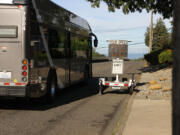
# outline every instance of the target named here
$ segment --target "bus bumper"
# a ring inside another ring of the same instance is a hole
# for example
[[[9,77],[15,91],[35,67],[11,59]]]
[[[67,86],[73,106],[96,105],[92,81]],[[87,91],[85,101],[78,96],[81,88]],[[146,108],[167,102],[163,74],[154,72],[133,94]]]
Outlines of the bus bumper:
[[[0,96],[7,97],[5,96],[14,97],[25,97],[26,95],[26,87],[21,87],[15,86],[3,87],[4,86],[0,87]]]
[[[5,86],[0,86],[0,97],[24,97],[35,98],[39,98],[46,94],[46,93],[45,89],[44,91],[41,90],[40,85],[28,85],[26,86],[7,86],[9,87]]]

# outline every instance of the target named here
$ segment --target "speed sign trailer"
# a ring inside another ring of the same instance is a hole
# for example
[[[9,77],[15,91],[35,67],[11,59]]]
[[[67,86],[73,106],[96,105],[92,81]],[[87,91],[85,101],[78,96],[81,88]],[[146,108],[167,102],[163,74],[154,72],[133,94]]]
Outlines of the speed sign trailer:
[[[128,87],[129,94],[132,94],[136,85],[134,75],[134,73],[128,73],[133,75],[132,76],[130,80],[129,78],[129,82],[127,78],[123,78],[122,83],[119,79],[119,76],[123,74],[124,72],[124,61],[123,59],[115,58],[117,59],[113,59],[112,62],[112,74],[115,75],[116,75],[116,80],[114,81],[109,81],[105,78],[99,78],[99,94],[102,95],[104,91],[105,87],[112,87],[112,89],[117,89],[115,90],[119,89],[119,90],[123,87]]]

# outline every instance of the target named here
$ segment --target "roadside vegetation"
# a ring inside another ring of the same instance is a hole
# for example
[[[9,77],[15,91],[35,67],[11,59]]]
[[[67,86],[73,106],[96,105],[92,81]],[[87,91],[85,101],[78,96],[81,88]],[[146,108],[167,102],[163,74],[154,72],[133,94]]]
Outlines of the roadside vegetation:
[[[143,12],[141,11],[145,10],[148,12],[152,11],[153,9],[153,13],[158,13],[162,15],[164,19],[165,18],[169,18],[173,16],[174,6],[174,4],[172,0],[167,1],[161,0],[156,1],[152,0],[147,1],[121,0],[86,0],[90,2],[92,7],[100,7],[101,3],[106,3],[110,12],[113,12],[117,9],[121,9],[124,14],[132,13],[137,11],[139,12]],[[165,64],[172,64],[172,36],[171,38],[172,33],[167,29],[162,19],[160,18],[153,29],[154,38],[153,49],[152,53],[145,55],[145,59],[152,65]],[[145,41],[147,46],[148,46],[148,42],[149,28],[147,28]]]
[[[92,59],[105,59],[107,57],[103,54],[101,54],[97,52],[96,51],[93,47],[92,54]]]
[[[153,37],[152,52],[144,56],[145,60],[151,65],[171,65],[173,61],[172,54],[172,35],[171,28],[169,31],[166,27],[164,23],[162,18],[159,18],[157,21],[157,22],[153,28]],[[145,42],[148,47],[149,47],[149,31],[150,33],[149,27],[148,27],[145,34]]]

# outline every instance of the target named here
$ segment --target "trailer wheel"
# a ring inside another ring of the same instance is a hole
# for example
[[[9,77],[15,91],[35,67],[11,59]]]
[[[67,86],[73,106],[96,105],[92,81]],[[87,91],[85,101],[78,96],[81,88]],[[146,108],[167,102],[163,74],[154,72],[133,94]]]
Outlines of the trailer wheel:
[[[132,95],[134,91],[134,87],[132,86],[128,88],[129,94]]]
[[[53,103],[55,101],[57,92],[57,81],[56,77],[53,76],[52,79],[50,79],[49,83],[48,81],[47,90],[47,103]]]
[[[103,95],[104,93],[104,87],[101,83],[99,86],[99,95]]]

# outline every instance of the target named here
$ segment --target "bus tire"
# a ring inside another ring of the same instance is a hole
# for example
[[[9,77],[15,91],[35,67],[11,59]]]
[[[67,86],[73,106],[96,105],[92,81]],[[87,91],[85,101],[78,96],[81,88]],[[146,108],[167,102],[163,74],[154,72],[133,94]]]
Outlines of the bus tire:
[[[57,80],[56,75],[54,75],[50,77],[47,83],[47,103],[49,104],[54,103],[55,100],[57,95]]]

